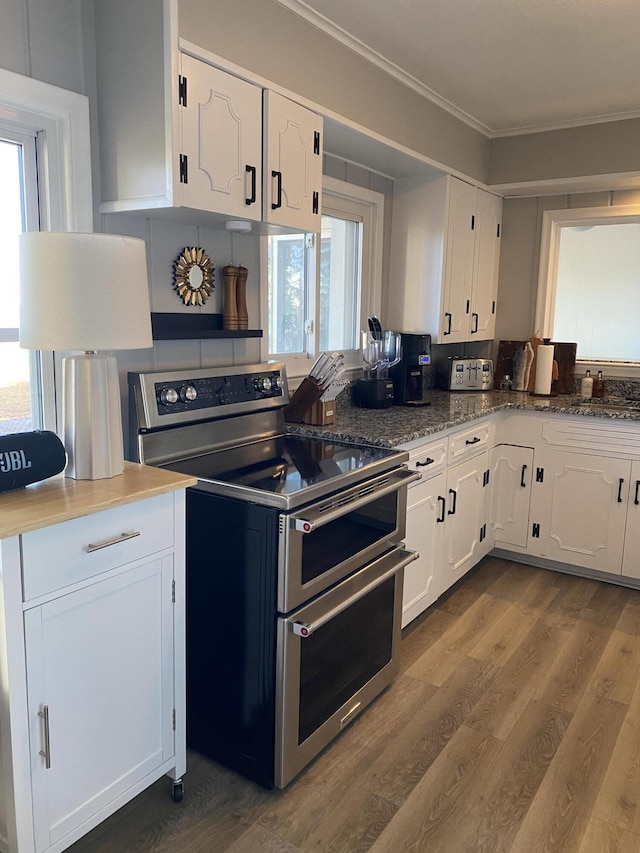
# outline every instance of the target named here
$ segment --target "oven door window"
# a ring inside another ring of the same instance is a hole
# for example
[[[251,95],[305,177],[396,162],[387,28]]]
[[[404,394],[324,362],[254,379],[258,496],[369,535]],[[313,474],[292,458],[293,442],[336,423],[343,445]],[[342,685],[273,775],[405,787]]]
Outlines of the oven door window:
[[[396,531],[398,520],[398,505],[399,493],[396,491],[382,496],[367,504],[303,535],[302,545],[301,577],[303,586],[320,577],[334,567],[369,549],[377,543],[385,540]]]
[[[300,679],[298,744],[302,743],[390,661],[392,654],[395,578],[393,576],[300,642]]]

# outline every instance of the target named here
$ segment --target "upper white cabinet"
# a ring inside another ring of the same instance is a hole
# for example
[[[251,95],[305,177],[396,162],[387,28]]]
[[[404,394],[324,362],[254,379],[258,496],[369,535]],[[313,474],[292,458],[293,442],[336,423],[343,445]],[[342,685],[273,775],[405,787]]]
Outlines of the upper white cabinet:
[[[182,193],[182,204],[193,209],[218,212],[231,216],[260,221],[262,213],[262,89],[183,53],[181,57],[181,73],[179,82],[180,124],[181,135],[179,176]]]
[[[322,175],[322,117],[276,93],[266,92],[263,111],[263,88],[219,68],[204,46],[189,52],[179,50],[176,3],[153,0],[95,0],[99,140],[102,194],[100,212],[175,211],[186,221],[201,221],[200,212],[208,215],[207,221],[234,218],[262,221],[288,229],[319,230]]]
[[[319,231],[322,178],[322,117],[270,90],[264,90],[264,195],[265,199],[264,220],[269,223],[298,228],[302,231]]]
[[[492,339],[494,335],[499,262],[501,199],[450,176],[413,178],[396,180],[394,187],[391,263],[391,297],[389,301],[389,325],[403,331],[431,334],[433,343],[450,343]]]

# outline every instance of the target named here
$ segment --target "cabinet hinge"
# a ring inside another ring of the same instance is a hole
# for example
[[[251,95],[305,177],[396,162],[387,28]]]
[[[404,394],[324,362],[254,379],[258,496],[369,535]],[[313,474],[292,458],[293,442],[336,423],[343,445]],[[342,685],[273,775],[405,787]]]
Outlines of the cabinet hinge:
[[[486,537],[486,524],[484,524],[480,529],[480,542],[484,541]]]
[[[543,483],[544,479],[544,468],[538,467],[536,470],[536,482],[541,483]]]
[[[475,215],[472,215],[471,220],[471,230],[475,230]]]
[[[470,300],[467,300],[466,303],[466,313],[469,314],[470,308]]]
[[[496,302],[494,301],[496,300],[492,301],[492,314],[495,314]]]
[[[483,474],[483,488],[487,486],[489,484],[490,478],[490,471],[488,468]]]
[[[313,152],[316,156],[320,154],[320,131],[314,131],[314,137]]]
[[[176,604],[175,603],[176,599],[176,593],[175,580],[172,580],[172,603]]]
[[[500,236],[501,226],[499,222],[497,225],[497,237],[499,238]]]
[[[179,172],[180,174],[180,183],[187,184],[188,182],[188,156],[186,155],[180,154]]]
[[[173,709],[172,714],[172,727],[175,732],[176,729],[176,713],[175,709]]]
[[[186,107],[187,105],[187,80],[186,76],[180,75],[179,76],[178,97],[179,105]]]
[[[312,205],[312,214],[318,214],[319,210],[319,193],[314,190],[312,198],[313,198]]]
[[[540,536],[540,524],[538,523],[533,523],[532,528],[532,538],[539,538]]]

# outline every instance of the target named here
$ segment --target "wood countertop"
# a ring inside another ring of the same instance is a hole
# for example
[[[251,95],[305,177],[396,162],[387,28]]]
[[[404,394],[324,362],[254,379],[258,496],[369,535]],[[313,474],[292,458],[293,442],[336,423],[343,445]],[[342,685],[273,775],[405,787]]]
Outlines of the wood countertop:
[[[0,494],[0,539],[6,538],[150,497],[196,485],[196,478],[161,469],[125,461],[124,473],[113,478],[94,480],[77,480],[61,477],[54,477],[17,490]]]

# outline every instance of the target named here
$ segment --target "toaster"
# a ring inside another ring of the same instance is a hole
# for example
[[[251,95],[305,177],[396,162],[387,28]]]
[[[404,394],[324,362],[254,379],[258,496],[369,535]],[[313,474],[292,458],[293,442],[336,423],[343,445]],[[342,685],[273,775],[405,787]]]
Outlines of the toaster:
[[[454,391],[488,391],[493,389],[493,362],[489,359],[458,357],[452,357],[438,361],[436,369],[436,383],[439,388]]]

